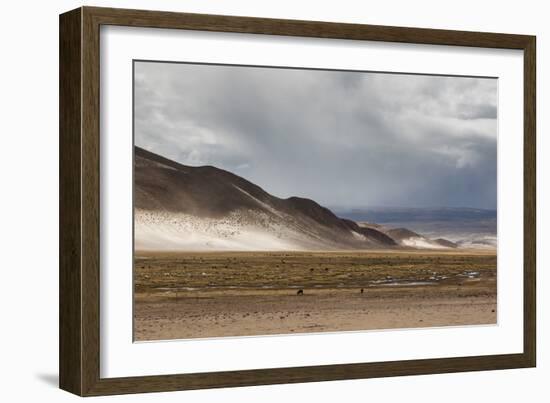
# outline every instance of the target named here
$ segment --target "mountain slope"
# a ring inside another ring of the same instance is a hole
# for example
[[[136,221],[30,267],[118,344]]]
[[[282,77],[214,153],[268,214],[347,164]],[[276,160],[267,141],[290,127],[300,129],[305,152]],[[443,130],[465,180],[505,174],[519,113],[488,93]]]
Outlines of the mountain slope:
[[[457,248],[458,244],[442,238],[435,239],[431,239],[405,228],[393,228],[395,229],[381,230],[383,231],[400,245],[408,247],[424,249],[438,249]]]
[[[140,250],[309,250],[360,249],[396,246],[396,242],[389,236],[374,228],[362,228],[353,221],[339,218],[328,209],[311,200],[297,197],[281,199],[271,195],[258,186],[230,172],[210,166],[198,167],[185,166],[135,146],[134,157],[135,249]]]

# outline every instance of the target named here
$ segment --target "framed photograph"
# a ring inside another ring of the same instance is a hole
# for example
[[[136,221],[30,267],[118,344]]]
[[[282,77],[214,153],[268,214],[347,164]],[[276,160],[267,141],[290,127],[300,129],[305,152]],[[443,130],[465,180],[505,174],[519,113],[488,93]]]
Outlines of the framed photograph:
[[[60,15],[60,388],[82,396],[504,369],[536,366],[535,284],[535,180],[535,36],[84,7]]]

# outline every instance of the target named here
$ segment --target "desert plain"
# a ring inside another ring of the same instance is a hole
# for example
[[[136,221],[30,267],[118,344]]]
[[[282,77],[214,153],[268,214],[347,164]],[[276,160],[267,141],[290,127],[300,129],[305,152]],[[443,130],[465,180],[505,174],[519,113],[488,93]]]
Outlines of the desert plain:
[[[497,297],[496,254],[494,250],[443,249],[439,250],[392,249],[382,250],[313,252],[137,252],[134,261],[134,341],[141,341],[348,331],[492,324],[497,323]]]

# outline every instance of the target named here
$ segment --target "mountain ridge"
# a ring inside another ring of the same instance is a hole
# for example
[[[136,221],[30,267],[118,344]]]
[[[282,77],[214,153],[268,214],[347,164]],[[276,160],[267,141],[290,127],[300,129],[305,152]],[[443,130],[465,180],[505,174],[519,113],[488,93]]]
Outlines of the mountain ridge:
[[[329,209],[310,199],[293,196],[283,199],[270,194],[259,186],[229,171],[212,166],[187,166],[139,147],[134,146],[134,202],[135,250],[321,250],[397,248],[404,246],[402,239],[396,239],[385,229],[374,225],[364,226],[351,219],[339,217]]]

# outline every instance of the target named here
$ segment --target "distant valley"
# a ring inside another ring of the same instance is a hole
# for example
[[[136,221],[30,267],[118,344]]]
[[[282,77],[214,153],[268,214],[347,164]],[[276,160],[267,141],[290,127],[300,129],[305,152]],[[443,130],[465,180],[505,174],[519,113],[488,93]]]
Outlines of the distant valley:
[[[392,228],[407,228],[412,231],[419,233],[431,239],[444,238],[463,248],[496,248],[497,242],[497,214],[496,210],[470,208],[409,208],[379,207],[364,209],[350,209],[336,207],[331,209],[339,216],[359,222],[375,222],[383,227]]]

